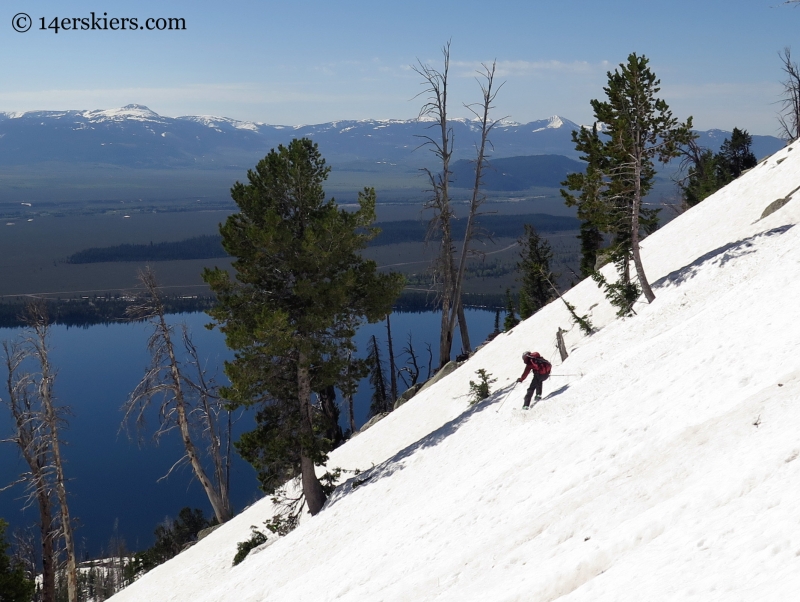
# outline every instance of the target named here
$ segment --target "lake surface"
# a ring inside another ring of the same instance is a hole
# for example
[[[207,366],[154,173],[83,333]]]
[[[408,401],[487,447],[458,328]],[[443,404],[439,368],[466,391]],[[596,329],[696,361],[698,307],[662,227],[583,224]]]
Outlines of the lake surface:
[[[60,432],[64,441],[71,515],[79,520],[75,535],[79,556],[101,554],[115,532],[124,538],[130,551],[152,546],[155,526],[186,506],[202,508],[208,517],[212,512],[202,489],[194,480],[188,466],[173,472],[168,479],[158,481],[183,454],[177,433],[168,434],[157,447],[152,441],[155,419],[144,432],[142,446],[120,429],[121,407],[140,380],[149,361],[147,342],[151,327],[144,323],[124,323],[81,328],[51,327],[51,361],[58,372],[55,389],[59,404],[71,407],[70,425]],[[421,367],[421,380],[428,376],[426,343],[430,343],[435,363],[438,355],[439,312],[392,313],[391,324],[396,365],[401,368],[406,359],[401,353],[410,333]],[[211,372],[223,381],[222,362],[232,357],[219,331],[204,329],[209,316],[199,313],[170,316],[171,324],[186,322],[201,356]],[[231,499],[237,513],[261,497],[252,467],[234,454],[231,478]],[[0,494],[0,515],[11,524],[10,532],[16,527],[36,525],[37,508],[23,510],[25,493],[20,486]],[[12,482],[25,468],[14,445],[7,443],[0,447],[0,484]],[[466,314],[473,346],[481,343],[493,329],[494,311],[467,310]],[[382,358],[388,366],[386,323],[365,324],[355,336],[360,356],[365,356],[369,339],[375,335],[382,347]],[[353,406],[357,428],[367,421],[372,390],[366,379],[361,385]],[[253,410],[238,412],[235,435],[253,428]],[[0,406],[0,438],[12,431],[7,410]],[[17,337],[22,329],[0,329],[0,341]],[[453,350],[460,350],[460,338],[457,334]],[[340,419],[344,428],[348,423],[344,410]],[[3,388],[0,397],[8,395]],[[401,380],[397,388],[404,390]]]

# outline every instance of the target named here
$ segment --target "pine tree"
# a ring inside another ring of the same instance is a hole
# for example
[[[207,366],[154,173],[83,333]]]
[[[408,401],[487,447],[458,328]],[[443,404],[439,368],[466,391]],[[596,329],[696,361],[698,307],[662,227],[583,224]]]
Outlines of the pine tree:
[[[367,358],[367,363],[369,367],[369,380],[373,387],[373,392],[370,410],[370,416],[374,416],[389,411],[389,404],[387,390],[387,386],[382,359],[381,359],[379,346],[376,337],[373,335],[370,340],[369,350]]]
[[[327,497],[314,469],[325,462],[330,445],[315,429],[317,410],[312,404],[312,391],[321,391],[340,380],[354,346],[351,340],[359,323],[383,319],[403,285],[402,275],[377,273],[375,262],[361,258],[360,252],[375,235],[375,189],[359,192],[357,212],[340,209],[333,199],[326,200],[322,184],[330,172],[315,143],[303,138],[272,151],[248,173],[248,184],[236,183],[231,193],[240,210],[220,227],[224,247],[234,258],[235,281],[224,269],[205,270],[203,276],[217,296],[218,304],[209,312],[225,335],[228,346],[237,354],[224,368],[231,384],[222,393],[233,406],[259,405],[258,428],[240,441],[238,449],[256,464],[263,485],[274,486],[300,475],[306,504],[312,515],[318,513]]]
[[[740,176],[742,172],[753,167],[757,164],[757,159],[751,151],[752,137],[745,131],[734,128],[730,138],[724,140],[719,153],[714,153],[709,149],[700,149],[692,139],[680,150],[685,157],[684,162],[689,164],[687,175],[680,184],[681,189],[687,206],[692,207],[729,183]]]
[[[708,149],[702,149],[692,159],[692,163],[689,167],[686,178],[680,185],[686,205],[691,208],[724,186],[727,182],[727,174],[720,162],[719,156]]]
[[[643,199],[652,187],[655,174],[654,160],[664,163],[679,155],[681,146],[691,138],[691,116],[683,125],[674,118],[666,102],[656,96],[660,90],[660,82],[648,66],[649,60],[632,53],[619,69],[608,73],[605,101],[591,100],[596,121],[604,124],[603,137],[596,140],[601,158],[598,162],[602,173],[602,189],[599,195],[603,202],[601,224],[615,236],[611,257],[617,267],[619,276],[618,282],[611,285],[605,284],[607,293],[612,302],[618,303],[622,314],[630,311],[636,290],[640,288],[649,303],[656,299],[645,273],[640,252],[640,238],[657,228],[657,210],[648,209],[643,204]],[[638,284],[631,281],[630,262],[635,268]]]
[[[553,256],[551,248],[547,240],[542,238],[531,224],[524,224],[525,235],[519,240],[520,248],[520,261],[516,264],[521,273],[522,286],[520,290],[520,319],[526,319],[545,305],[552,299],[552,294],[548,280],[555,281],[557,277],[550,271],[550,262]]]
[[[599,136],[597,123],[590,130],[583,128],[572,132],[572,139],[576,146],[576,150],[581,154],[580,159],[587,163],[585,172],[570,173],[561,185],[567,187],[560,192],[567,206],[577,206],[577,217],[581,220],[580,234],[581,246],[581,259],[580,268],[582,276],[586,277],[594,273],[598,252],[603,242],[602,232],[608,230],[605,207],[601,195],[604,184],[603,168],[605,164],[603,145]],[[578,196],[570,194],[567,190],[581,192]]]
[[[508,331],[515,327],[520,322],[515,313],[515,309],[510,289],[506,289],[506,315],[504,321],[504,330]]]
[[[719,155],[720,161],[732,180],[738,178],[745,170],[750,169],[756,166],[757,160],[755,156],[751,151],[752,137],[748,134],[746,130],[740,130],[734,126],[730,139],[726,138],[721,147]]]

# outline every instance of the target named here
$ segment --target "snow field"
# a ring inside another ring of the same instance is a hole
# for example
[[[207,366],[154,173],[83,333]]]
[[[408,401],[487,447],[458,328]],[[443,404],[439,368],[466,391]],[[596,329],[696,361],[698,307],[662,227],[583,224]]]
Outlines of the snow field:
[[[791,600],[800,585],[800,314],[800,194],[781,209],[759,221],[763,208],[800,185],[800,152],[785,149],[643,241],[643,261],[657,296],[654,304],[637,303],[635,318],[618,319],[593,282],[585,280],[565,296],[581,314],[587,313],[599,331],[588,338],[580,333],[559,300],[488,345],[458,370],[331,454],[329,466],[363,470],[342,483],[318,517],[306,517],[298,529],[231,569],[235,546],[274,512],[268,499],[261,501],[186,552],[148,574],[112,599],[157,601],[452,600],[532,601]],[[527,384],[510,388],[522,371],[521,352],[536,349],[553,361],[555,330],[566,327],[570,356],[545,383],[545,399],[524,414],[520,409]],[[491,399],[468,408],[468,382],[481,367],[498,379]]]

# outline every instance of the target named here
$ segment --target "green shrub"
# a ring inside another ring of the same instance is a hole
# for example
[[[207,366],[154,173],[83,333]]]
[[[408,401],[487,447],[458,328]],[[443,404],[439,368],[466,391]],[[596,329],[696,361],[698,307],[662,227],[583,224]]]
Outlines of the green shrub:
[[[490,385],[496,381],[496,378],[491,378],[491,374],[487,373],[483,368],[475,371],[479,378],[478,382],[470,381],[470,405],[473,405],[489,397],[490,393]]]
[[[247,540],[237,543],[237,552],[233,560],[233,566],[236,566],[244,560],[251,550],[259,546],[267,541],[267,535],[258,530],[255,526],[251,526],[251,537]]]

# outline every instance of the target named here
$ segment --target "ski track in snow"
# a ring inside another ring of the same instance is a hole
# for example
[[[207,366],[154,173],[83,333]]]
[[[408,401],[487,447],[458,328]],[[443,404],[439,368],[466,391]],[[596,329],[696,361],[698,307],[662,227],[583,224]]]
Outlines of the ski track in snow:
[[[113,597],[113,601],[351,601],[460,600],[524,601],[795,600],[800,580],[800,305],[800,196],[761,221],[763,208],[800,185],[800,142],[785,149],[643,241],[643,261],[657,296],[654,304],[637,303],[635,318],[618,319],[593,282],[585,280],[566,295],[579,314],[589,313],[598,333],[582,336],[559,300],[480,350],[469,362],[330,455],[329,466],[364,471],[345,480],[318,517],[305,517],[297,530],[231,568],[235,545],[274,514],[270,499],[262,500],[185,552]],[[557,359],[553,343],[557,327],[565,328],[570,356],[545,383],[545,398],[526,413],[519,411],[527,384],[510,388],[522,371],[521,352],[531,349]],[[481,367],[497,378],[495,394],[474,408],[467,407],[468,382]]]

